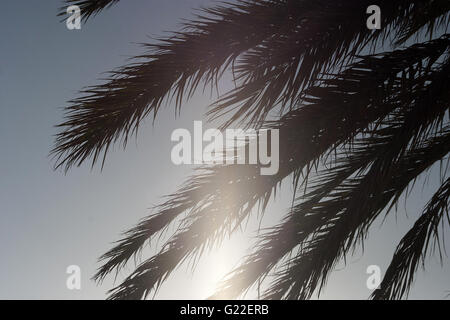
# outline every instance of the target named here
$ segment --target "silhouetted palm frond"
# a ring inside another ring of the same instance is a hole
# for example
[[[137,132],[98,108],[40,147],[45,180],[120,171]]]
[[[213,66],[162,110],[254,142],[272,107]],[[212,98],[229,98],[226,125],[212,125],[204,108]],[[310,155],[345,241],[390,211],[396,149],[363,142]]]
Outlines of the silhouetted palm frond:
[[[424,1],[418,5],[417,10],[412,11],[408,20],[404,20],[399,27],[399,31],[396,37],[398,38],[396,42],[400,44],[404,43],[414,35],[417,37],[420,30],[426,27],[427,33],[431,37],[433,36],[434,32],[440,28],[446,28],[449,24],[450,15],[448,13],[450,9],[450,3],[445,0],[437,0],[433,1]]]
[[[394,158],[406,151],[403,149],[411,141],[420,141],[419,137],[426,134],[432,127],[436,127],[441,123],[446,111],[442,106],[439,97],[440,92],[447,92],[448,68],[443,70],[441,64],[435,61],[449,49],[450,39],[445,37],[426,44],[414,46],[408,49],[378,56],[367,57],[333,79],[324,80],[321,86],[312,88],[306,91],[308,99],[315,102],[288,114],[277,124],[270,124],[281,130],[280,152],[288,156],[288,149],[295,160],[281,165],[280,171],[284,173],[303,169],[306,164],[314,160],[314,152],[305,152],[305,147],[316,147],[317,156],[321,155],[333,146],[346,141],[360,132],[383,137],[376,141],[366,140],[351,145],[374,146],[373,150],[365,147],[358,155],[358,161],[351,162],[351,166],[345,170],[343,178],[341,169],[330,170],[331,174],[340,174],[332,182],[332,186],[340,186],[335,180],[341,181],[367,166],[375,160],[377,156],[383,156],[386,167],[390,164],[386,159],[389,154]],[[114,293],[113,298],[140,298],[154,288],[180,263],[188,257],[202,252],[203,248],[237,227],[257,201],[266,201],[280,180],[271,178],[273,182],[268,185],[262,177],[254,178],[255,173],[251,170],[251,179],[241,179],[249,176],[233,167],[229,172],[239,172],[236,178],[245,181],[237,183],[231,179],[229,175],[214,174],[218,179],[216,183],[205,181],[204,190],[209,190],[198,199],[207,201],[196,201],[190,197],[184,203],[192,203],[190,214],[183,222],[184,227],[167,245],[165,250],[150,259],[140,268]],[[376,133],[365,130],[372,122],[390,116],[395,119],[394,126],[385,128]],[[279,237],[269,244],[276,254],[288,254],[275,244],[286,243],[288,232],[282,230]],[[243,268],[254,278],[250,285],[262,275],[247,265]],[[271,186],[259,195],[248,190],[262,190],[247,187]],[[409,112],[402,116],[391,112],[400,107]],[[273,255],[265,261],[260,255],[254,260],[263,261],[277,262]],[[308,123],[318,130],[307,133]],[[119,246],[111,251],[120,254],[123,248]],[[364,100],[362,96],[367,99],[367,110],[362,109]],[[244,284],[241,278],[230,283]],[[139,231],[138,235],[145,234],[150,237],[152,233]],[[425,82],[432,83],[425,88],[419,85]],[[295,225],[299,232],[299,225],[288,222],[288,227]],[[381,150],[380,142],[389,143]],[[319,199],[316,195],[311,203],[316,203]],[[417,88],[418,93],[410,92],[411,88]],[[130,241],[134,238],[130,234],[125,241]],[[322,190],[320,194],[324,197],[329,195]],[[288,130],[291,126],[303,130]],[[104,276],[106,271],[103,267],[100,273]],[[430,97],[435,101],[430,108]],[[332,191],[332,187],[326,184],[326,188]],[[407,71],[409,78],[403,77]],[[195,211],[194,204],[200,208]],[[327,122],[328,114],[332,118]],[[322,120],[322,127],[317,125]],[[306,159],[301,154],[311,157]],[[258,254],[265,250],[257,250]],[[312,98],[313,92],[317,96]],[[307,161],[298,163],[302,159]],[[109,262],[104,266],[110,266]],[[248,201],[254,199],[253,203]]]
[[[58,15],[62,16],[66,15],[66,10],[69,6],[76,5],[80,8],[81,12],[81,17],[83,21],[87,21],[91,16],[95,16],[97,14],[101,11],[117,3],[120,0],[65,0],[65,6],[63,7]]]
[[[386,206],[393,206],[410,183],[433,164],[446,155],[449,151],[450,128],[446,128],[444,136],[439,136],[429,141],[424,146],[411,151],[388,168],[380,168],[374,165],[363,178],[349,181],[338,188],[334,194],[329,195],[331,199],[318,203],[314,211],[319,211],[321,216],[329,215],[318,229],[314,230],[310,237],[299,243],[300,247],[299,251],[294,258],[290,259],[281,266],[282,271],[276,274],[277,278],[264,295],[268,299],[302,299],[309,298],[316,289],[320,290],[325,283],[329,273],[339,260],[345,256],[356,243],[358,239],[362,239],[371,223]]]
[[[416,85],[424,81],[423,75],[407,80],[401,76],[389,85],[390,89],[380,96],[386,99],[394,92],[399,94],[392,99],[370,106],[379,111],[384,103],[384,110],[399,110],[385,113],[382,121],[376,121],[376,129],[381,125],[382,129],[364,131],[365,138],[350,141],[349,151],[341,150],[342,159],[332,159],[326,170],[319,177],[309,181],[310,192],[299,199],[300,204],[295,206],[285,222],[267,235],[263,237],[256,249],[233,274],[216,295],[220,297],[235,297],[247,290],[260,279],[265,277],[280,261],[310,237],[325,224],[328,219],[332,220],[340,210],[350,210],[351,200],[354,207],[364,211],[361,203],[367,202],[370,192],[349,197],[349,202],[341,202],[340,206],[328,199],[333,198],[340,201],[345,199],[344,195],[348,192],[343,182],[356,175],[370,177],[367,171],[368,167],[374,175],[367,183],[367,189],[372,185],[379,186],[382,179],[376,176],[385,172],[410,148],[418,144],[431,133],[439,129],[443,122],[450,104],[448,94],[449,67],[447,62],[446,67],[439,66],[435,71],[425,73],[431,84],[426,89]],[[402,53],[406,58],[415,49],[410,49],[393,53],[384,57],[388,62],[395,54],[400,61]],[[424,92],[409,92],[410,87],[415,87]],[[384,70],[379,62],[375,70]],[[377,95],[375,86],[372,91],[372,95]],[[369,94],[366,101],[374,101]],[[344,105],[337,104],[337,108],[344,109]],[[340,98],[345,99],[345,94],[339,93]],[[378,209],[381,210],[385,207],[380,203]],[[357,122],[350,118],[350,123]],[[448,48],[449,42],[443,46]],[[353,179],[349,185],[355,184]],[[349,212],[349,216],[357,214]],[[360,99],[361,105],[365,99]],[[416,58],[421,59],[419,54]],[[346,192],[342,192],[342,187]]]
[[[234,108],[239,109],[225,125],[242,118],[252,125],[261,125],[269,110],[278,106],[282,109],[287,106],[291,107],[301,95],[302,89],[315,81],[317,76],[331,67],[337,68],[347,62],[369,42],[372,46],[378,39],[383,39],[414,12],[423,8],[420,1],[384,1],[383,30],[373,33],[367,32],[363,13],[371,1],[310,1],[273,0],[269,1],[243,1],[204,10],[204,15],[197,20],[187,24],[184,30],[156,44],[148,45],[150,52],[139,57],[139,61],[113,72],[108,82],[84,90],[81,97],[73,100],[67,110],[66,122],[59,126],[63,131],[58,134],[53,152],[57,159],[57,166],[63,166],[67,169],[74,165],[79,165],[91,156],[94,165],[102,153],[106,154],[111,144],[120,139],[125,145],[130,134],[137,131],[140,121],[152,112],[154,117],[162,104],[174,97],[178,111],[184,98],[189,98],[200,83],[215,85],[225,70],[233,69],[239,86],[219,100],[210,115],[214,117]]]
[[[333,1],[317,0],[267,0],[263,1],[238,1],[209,9],[179,32],[157,44],[146,45],[151,50],[132,64],[115,71],[107,82],[84,90],[79,98],[72,101],[52,152],[57,157],[57,165],[67,169],[91,157],[94,165],[103,152],[103,160],[111,144],[120,139],[125,145],[130,134],[136,132],[142,119],[151,114],[155,117],[162,104],[174,98],[177,113],[200,84],[216,86],[223,73],[230,70],[236,83],[236,88],[218,98],[206,115],[215,119],[231,112],[224,128],[239,120],[246,126],[280,129],[280,169],[275,176],[260,176],[258,165],[227,165],[202,168],[148,217],[124,235],[123,239],[101,258],[104,263],[94,278],[100,282],[109,274],[120,269],[150,241],[161,235],[168,226],[178,222],[178,228],[158,253],[145,260],[124,281],[111,291],[111,299],[140,299],[157,290],[174,269],[189,258],[195,260],[204,252],[238,229],[253,210],[263,211],[283,180],[292,175],[295,191],[304,190],[279,225],[262,235],[255,249],[229,277],[214,297],[238,297],[269,274],[275,277],[265,292],[264,298],[304,299],[321,290],[334,266],[365,238],[372,223],[383,212],[388,213],[414,181],[436,163],[445,159],[449,152],[450,62],[450,36],[445,33],[450,22],[448,1],[438,0],[421,1],[401,0],[378,1],[383,11],[382,31],[367,32],[365,10],[373,2],[362,0]],[[400,244],[376,298],[400,298],[408,293],[418,261],[424,257],[430,235],[448,204],[444,186],[430,202],[424,214]],[[386,51],[387,41],[405,45],[412,37],[430,36],[430,41],[412,44],[405,48]],[[279,117],[269,121],[268,113],[279,110]],[[378,44],[383,45],[385,53],[375,54]]]
[[[428,203],[422,215],[411,229],[401,241],[387,270],[379,289],[375,290],[371,297],[374,299],[398,299],[407,295],[414,279],[414,275],[420,263],[425,264],[425,258],[431,246],[433,250],[437,248],[441,251],[439,240],[439,232],[438,228],[445,218],[450,224],[450,217],[448,212],[450,197],[450,179],[447,179],[441,186]],[[432,242],[434,238],[434,246]]]

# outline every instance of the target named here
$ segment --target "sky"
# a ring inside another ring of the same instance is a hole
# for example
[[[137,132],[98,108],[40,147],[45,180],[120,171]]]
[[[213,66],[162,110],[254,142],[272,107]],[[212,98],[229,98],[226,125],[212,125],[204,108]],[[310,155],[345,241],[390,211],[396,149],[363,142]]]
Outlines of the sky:
[[[145,52],[139,44],[179,29],[181,20],[192,17],[195,8],[214,4],[209,0],[143,0],[123,1],[82,25],[82,30],[68,30],[56,15],[62,1],[55,0],[3,0],[0,16],[0,37],[2,41],[0,58],[0,299],[104,299],[114,280],[109,278],[99,285],[90,280],[99,264],[97,260],[122,233],[151,212],[150,208],[161,202],[164,195],[171,193],[192,173],[193,166],[175,166],[170,160],[170,133],[179,127],[192,130],[194,120],[202,120],[204,112],[212,101],[209,93],[197,92],[190,101],[184,104],[181,116],[175,117],[174,107],[168,104],[154,124],[149,120],[143,126],[136,141],[132,140],[124,151],[119,145],[109,155],[104,169],[87,165],[72,169],[67,173],[53,169],[52,159],[48,156],[57,130],[54,126],[62,121],[64,107],[83,87],[97,83],[103,72],[112,70],[126,63],[128,58]],[[332,274],[321,299],[365,299],[372,293],[366,286],[367,266],[375,264],[385,269],[399,240],[412,224],[427,200],[437,188],[437,170],[432,170],[426,186],[422,192],[422,183],[413,191],[404,209],[401,205],[396,215],[390,215],[383,224],[380,219],[375,222],[363,252],[358,252]],[[249,249],[256,233],[257,219],[252,219],[246,229],[232,237],[199,261],[193,272],[188,264],[179,267],[162,287],[155,299],[202,299],[213,293],[218,281],[239,262]],[[437,257],[430,257],[425,271],[419,270],[410,299],[443,299],[448,293],[450,287],[448,262],[441,266]],[[272,225],[283,217],[289,206],[292,194],[291,181],[285,180],[279,195],[269,207],[263,221],[263,227]],[[66,268],[71,265],[80,265],[82,278],[81,290],[68,290]],[[131,265],[119,275],[118,281],[134,269]],[[248,297],[256,297],[252,290]],[[157,248],[148,248],[150,254]]]

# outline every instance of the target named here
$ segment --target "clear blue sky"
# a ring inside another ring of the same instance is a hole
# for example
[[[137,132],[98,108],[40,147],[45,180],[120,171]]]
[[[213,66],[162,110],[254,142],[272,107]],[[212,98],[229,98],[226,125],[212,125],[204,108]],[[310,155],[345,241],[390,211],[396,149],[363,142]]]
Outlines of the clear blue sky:
[[[181,18],[191,18],[194,8],[214,3],[209,0],[143,0],[123,1],[82,26],[82,31],[68,31],[55,15],[62,2],[57,0],[3,0],[0,23],[0,35],[2,42],[0,55],[0,298],[61,299],[103,299],[113,283],[109,279],[99,286],[89,280],[98,266],[96,261],[124,231],[150,212],[148,208],[160,202],[162,196],[174,191],[192,171],[192,167],[175,167],[170,160],[170,133],[180,127],[192,128],[193,120],[201,120],[206,107],[211,101],[209,95],[198,94],[184,106],[182,116],[176,120],[173,108],[169,105],[152,127],[150,120],[142,129],[136,142],[132,141],[124,152],[119,146],[109,155],[104,171],[86,166],[72,169],[67,175],[52,169],[52,163],[48,156],[56,130],[52,127],[61,121],[66,101],[75,97],[78,90],[85,86],[95,84],[101,73],[115,68],[125,63],[127,58],[144,52],[136,43],[147,42],[167,31],[177,30]],[[410,218],[406,218],[404,209],[400,207],[396,220],[394,215],[381,226],[381,221],[375,224],[364,255],[358,253],[348,261],[348,267],[333,274],[322,298],[365,298],[371,293],[366,287],[366,267],[372,264],[386,266],[398,241],[412,223],[426,201],[436,188],[436,172],[431,175],[428,189],[421,194],[421,183],[410,199],[407,206]],[[253,221],[245,233],[235,236],[220,249],[202,259],[193,274],[186,266],[181,266],[161,289],[157,298],[204,298],[211,294],[217,281],[238,262],[249,247],[256,223]],[[442,269],[437,258],[431,258],[425,273],[420,270],[410,298],[444,298],[450,288],[448,263]],[[268,210],[264,220],[265,225],[272,225],[284,215],[290,199],[290,180],[283,184],[282,195]],[[66,267],[73,264],[80,265],[82,272],[82,290],[72,292],[66,288]]]

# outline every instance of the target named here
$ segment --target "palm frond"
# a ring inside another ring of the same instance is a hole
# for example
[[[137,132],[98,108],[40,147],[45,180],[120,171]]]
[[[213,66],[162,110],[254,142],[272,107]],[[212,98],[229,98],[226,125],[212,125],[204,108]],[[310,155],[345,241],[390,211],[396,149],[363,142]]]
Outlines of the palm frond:
[[[412,72],[410,82],[407,86],[402,77],[398,79],[401,85],[392,91],[400,93],[402,103],[398,103],[398,97],[391,103],[399,108],[395,113],[391,113],[381,122],[377,122],[377,127],[384,127],[373,131],[367,130],[363,133],[366,137],[352,142],[352,146],[348,152],[344,152],[344,160],[339,160],[335,166],[327,167],[322,175],[310,182],[309,193],[301,198],[302,203],[295,207],[289,217],[283,224],[263,238],[255,250],[230,276],[216,296],[221,297],[237,297],[248,289],[260,279],[266,276],[277,264],[300,243],[309,237],[329,219],[335,217],[330,213],[319,215],[310,213],[327,206],[319,201],[330,198],[335,190],[340,190],[341,183],[353,175],[364,174],[364,170],[378,160],[384,169],[378,168],[380,174],[407,151],[407,149],[419,145],[423,139],[440,130],[450,105],[449,88],[447,84],[449,77],[449,67],[448,63],[443,67],[439,64],[433,72],[426,72],[424,77],[419,71],[415,76]],[[425,87],[420,84],[428,80],[431,84]],[[417,92],[411,91],[409,88],[418,86]],[[330,209],[341,208],[335,206]]]
[[[450,150],[450,127],[447,127],[435,137],[429,139],[421,145],[411,150],[388,168],[380,168],[381,162],[374,163],[366,175],[359,179],[351,180],[336,190],[332,197],[317,204],[314,210],[327,218],[326,222],[304,241],[299,243],[299,251],[295,257],[287,261],[280,267],[282,271],[276,273],[276,278],[264,295],[268,299],[305,299],[310,297],[315,291],[320,292],[327,279],[329,273],[340,259],[344,257],[355,245],[365,237],[368,228],[385,207],[392,207],[398,200],[409,184],[436,162],[441,160]]]
[[[177,109],[187,94],[189,98],[202,81],[214,85],[219,74],[228,66],[244,51],[256,45],[265,38],[276,32],[288,17],[283,1],[240,1],[236,4],[218,7],[204,10],[204,16],[199,16],[198,20],[187,23],[183,32],[175,33],[172,37],[161,39],[159,44],[146,45],[148,53],[135,59],[140,60],[111,73],[111,78],[104,84],[87,88],[80,98],[70,101],[70,106],[66,108],[66,121],[58,127],[64,130],[57,135],[55,147],[52,151],[57,160],[57,167],[63,166],[67,169],[74,165],[79,165],[91,155],[94,165],[103,150],[105,154],[112,143],[122,138],[125,147],[129,134],[136,133],[141,120],[153,111],[154,117],[163,102],[175,97]]]
[[[156,115],[162,104],[174,98],[178,112],[183,101],[191,96],[201,82],[214,87],[225,70],[235,71],[239,86],[220,99],[209,114],[214,118],[237,107],[238,111],[231,117],[231,122],[243,118],[253,125],[260,125],[270,110],[276,107],[287,105],[293,106],[302,94],[302,89],[314,83],[319,74],[331,68],[338,68],[348,61],[368,43],[384,37],[415,10],[419,1],[382,1],[385,8],[383,19],[384,28],[382,32],[368,33],[362,18],[366,8],[371,2],[367,0],[333,1],[320,0],[316,1],[267,0],[263,1],[240,1],[206,10],[197,20],[187,24],[185,29],[168,38],[161,39],[159,44],[147,45],[149,52],[137,58],[136,62],[112,72],[106,83],[90,87],[82,91],[80,97],[71,101],[66,110],[66,121],[58,126],[61,131],[56,138],[55,146],[52,152],[56,159],[56,167],[70,168],[92,157],[92,165],[103,155],[103,161],[111,144],[120,140],[125,147],[130,134],[137,132],[140,121],[150,114]]]
[[[267,203],[270,197],[271,190],[269,181],[262,181],[266,184],[258,184],[253,177],[257,176],[258,167],[230,165],[201,169],[197,175],[187,181],[175,194],[168,196],[167,201],[154,209],[157,213],[150,215],[135,227],[125,233],[123,238],[116,246],[101,257],[100,261],[106,261],[93,278],[100,282],[110,273],[115,270],[117,271],[127,263],[129,259],[139,253],[143,246],[171,224],[179,215],[189,212],[189,217],[201,212],[218,211],[224,203],[230,203],[228,210],[236,215],[246,207],[253,207],[257,201]],[[239,202],[238,200],[236,194],[240,194]]]
[[[188,257],[202,252],[204,247],[218,239],[223,238],[224,234],[235,229],[257,202],[261,201],[266,204],[271,195],[271,190],[278,182],[279,177],[261,178],[253,170],[251,175],[241,170],[235,180],[230,185],[230,174],[234,171],[230,171],[215,183],[208,182],[209,189],[214,191],[210,193],[206,193],[201,196],[202,201],[196,200],[199,204],[197,209],[192,209],[189,216],[183,221],[183,227],[180,232],[171,239],[162,252],[149,260],[140,269],[139,273],[126,280],[113,295],[114,298],[136,298],[128,295],[131,291],[144,296],[162,281],[152,270],[159,270],[159,276],[164,278],[180,263]],[[354,134],[382,115],[397,107],[397,104],[389,104],[384,108],[372,106],[372,112],[364,112],[364,121],[348,121],[345,117],[355,112],[350,108],[352,101],[347,98],[355,95],[349,93],[347,97],[343,93],[340,97],[343,105],[339,105],[339,99],[331,99],[324,105],[337,110],[346,110],[343,114],[327,112],[335,116],[334,120],[341,119],[346,119],[350,124],[342,127],[336,126],[336,122],[325,122],[321,128],[322,137],[316,136],[316,131],[298,133],[299,123],[295,116],[286,118],[284,124],[291,123],[293,129],[290,131],[291,126],[285,125],[279,127],[282,133],[281,145],[287,145],[286,150],[284,147],[279,149],[296,153],[298,149],[298,157],[292,158],[298,161],[304,158],[303,166],[313,159],[314,152],[304,152],[304,147],[309,145],[319,147],[317,155],[322,154],[324,145],[330,147],[340,139],[342,142],[348,139],[348,134],[342,139],[342,133]],[[430,60],[431,65],[446,49],[448,45],[446,38],[420,46],[416,46],[407,50],[393,53],[382,57],[369,57],[364,62],[375,69],[379,77],[375,77],[371,68],[367,73],[367,79],[371,79],[371,84],[378,81],[380,85],[385,83],[386,78],[396,78],[399,70],[391,67],[402,68],[411,69],[411,65],[421,61],[432,52],[436,57]],[[352,89],[343,85],[348,85],[352,74],[349,70],[358,71],[360,77],[363,64],[365,63],[361,62],[343,73],[349,77],[342,81],[342,87],[352,93]],[[296,112],[297,117],[300,111],[305,111],[301,116],[310,115],[307,111],[325,111],[317,106],[309,106]],[[117,261],[123,261],[122,251],[120,246],[112,250]],[[382,78],[378,59],[383,61],[390,66],[381,70],[390,70]],[[283,172],[292,172],[292,164],[296,161],[288,161],[290,166],[282,165]],[[368,86],[372,94],[367,97],[373,104],[373,97],[377,93],[373,86]],[[317,122],[311,122],[311,117],[305,118],[300,118],[306,126],[309,123],[317,124]],[[405,85],[401,77],[392,91],[397,93],[399,84]],[[333,81],[329,88],[330,92],[335,90],[339,81]],[[108,266],[100,272],[103,276],[110,271]],[[404,56],[414,60],[407,66]],[[400,52],[404,54],[398,63],[393,57],[401,56]],[[436,118],[431,116],[420,118],[424,121]],[[417,76],[419,80],[412,76],[416,82],[426,81]],[[311,140],[296,140],[295,137],[307,138]],[[418,72],[419,76],[425,71],[419,68]],[[335,128],[329,132],[322,128]],[[300,154],[307,155],[311,158],[300,157]],[[402,103],[408,106],[410,99]],[[109,267],[118,265],[106,263]],[[169,259],[172,263],[167,263],[164,259]],[[334,130],[338,130],[341,134],[337,135]],[[153,233],[148,229],[149,237]],[[441,40],[440,46],[435,45]],[[344,104],[348,108],[341,108]],[[147,233],[141,229],[143,235]],[[134,237],[129,235],[128,240]],[[409,95],[403,95],[405,99]],[[433,78],[427,77],[428,81]],[[360,91],[360,86],[356,85]],[[416,54],[412,55],[413,50]],[[319,95],[323,97],[327,95]]]
[[[59,11],[58,16],[62,16],[66,15],[66,9],[70,6],[75,5],[79,7],[81,11],[81,17],[83,21],[87,21],[91,16],[95,16],[101,11],[119,2],[119,0],[65,0],[65,6],[61,8],[60,13]]]
[[[398,246],[381,284],[379,289],[375,290],[371,297],[374,299],[398,299],[407,296],[414,279],[415,273],[421,261],[424,266],[424,261],[434,238],[435,243],[439,248],[439,226],[445,217],[450,224],[450,217],[448,212],[450,196],[450,179],[447,179],[433,196],[425,208],[423,213],[411,229],[403,238]]]
[[[426,30],[426,35],[432,38],[434,33],[438,31],[447,33],[450,20],[450,3],[446,0],[435,0],[433,1],[423,1],[423,3],[418,4],[418,10],[414,10],[408,20],[404,20],[399,27],[399,29],[396,39],[397,44],[402,44],[414,36],[419,37],[419,30]]]
[[[78,166],[91,157],[93,166],[101,158],[103,164],[110,146],[119,141],[125,146],[131,135],[136,134],[142,120],[152,114],[154,119],[164,103],[175,102],[175,112],[180,112],[182,103],[191,97],[200,85],[216,87],[224,72],[231,72],[236,87],[218,99],[207,114],[212,119],[230,115],[223,128],[238,121],[247,126],[280,129],[280,170],[275,176],[260,176],[258,166],[230,165],[203,168],[135,227],[101,258],[104,263],[93,278],[101,282],[108,274],[119,270],[149,242],[162,233],[170,225],[179,222],[178,228],[158,253],[146,260],[110,294],[112,299],[140,299],[157,290],[174,269],[188,259],[196,260],[202,253],[236,230],[256,207],[263,212],[280,183],[292,174],[295,190],[305,189],[281,224],[263,236],[256,249],[231,276],[217,296],[236,297],[272,271],[277,276],[265,294],[266,298],[307,298],[321,289],[334,265],[363,239],[375,218],[385,209],[389,211],[409,185],[432,165],[447,155],[450,136],[448,124],[449,92],[449,35],[400,50],[373,55],[379,41],[385,46],[388,38],[397,45],[424,33],[432,38],[435,31],[446,32],[450,21],[448,0],[379,0],[382,11],[382,31],[366,32],[365,11],[372,0],[262,0],[238,0],[233,3],[222,3],[211,9],[206,9],[180,31],[153,44],[145,44],[148,52],[135,58],[134,62],[112,72],[104,83],[84,89],[77,98],[69,102],[64,123],[60,124],[52,154],[56,160],[56,168]],[[408,291],[417,262],[425,253],[421,240],[430,238],[430,226],[436,226],[436,206],[444,202],[438,192],[438,204],[430,202],[427,212],[435,212],[432,218],[421,218],[401,244],[385,278],[383,296],[401,296]],[[84,21],[119,0],[66,0],[67,5],[80,5]],[[398,255],[409,255],[411,264],[399,266]],[[276,109],[280,115],[276,121],[267,121],[268,114]],[[404,246],[412,241],[418,242],[413,250]]]

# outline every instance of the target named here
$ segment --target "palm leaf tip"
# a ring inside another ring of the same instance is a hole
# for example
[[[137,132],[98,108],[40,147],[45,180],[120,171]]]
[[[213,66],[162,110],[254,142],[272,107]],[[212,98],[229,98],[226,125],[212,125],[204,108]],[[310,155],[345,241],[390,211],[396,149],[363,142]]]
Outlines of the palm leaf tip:
[[[67,8],[74,5],[80,7],[82,21],[86,22],[89,18],[94,16],[113,5],[119,2],[119,0],[65,0],[65,5],[59,10],[58,16],[65,16],[67,13]]]
[[[371,298],[376,300],[397,299],[407,296],[414,280],[414,275],[421,262],[424,264],[425,257],[432,248],[436,248],[432,243],[433,238],[440,251],[439,226],[445,219],[450,223],[450,217],[448,211],[450,204],[450,177],[440,187],[426,206],[422,214],[414,225],[402,239],[396,250],[384,277],[379,289],[375,290],[371,296]]]

